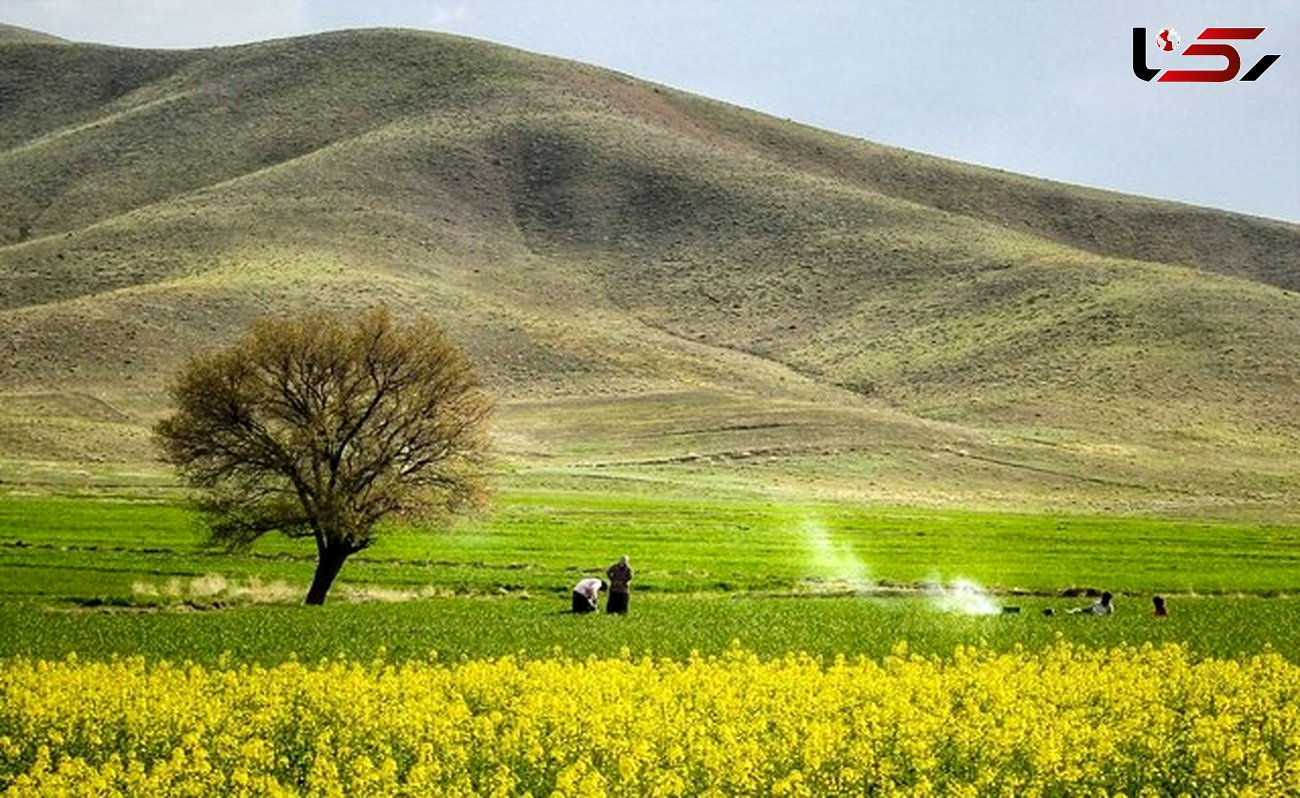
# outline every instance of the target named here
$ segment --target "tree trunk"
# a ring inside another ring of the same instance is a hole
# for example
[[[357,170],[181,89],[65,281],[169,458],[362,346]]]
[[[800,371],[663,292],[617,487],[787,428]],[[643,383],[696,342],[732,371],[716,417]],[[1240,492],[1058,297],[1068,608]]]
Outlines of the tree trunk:
[[[305,605],[322,605],[329,589],[351,551],[347,546],[342,545],[328,546],[318,546],[318,562],[314,577],[305,600]]]

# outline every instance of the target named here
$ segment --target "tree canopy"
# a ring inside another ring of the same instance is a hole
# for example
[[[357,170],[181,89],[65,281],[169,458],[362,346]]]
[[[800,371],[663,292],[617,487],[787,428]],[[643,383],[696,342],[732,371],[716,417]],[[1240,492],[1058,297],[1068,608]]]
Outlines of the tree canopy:
[[[222,350],[193,357],[179,370],[169,391],[177,411],[154,428],[165,455],[197,493],[214,541],[233,547],[246,546],[268,531],[315,539],[319,556],[316,573],[305,601],[320,605],[347,557],[374,543],[377,522],[390,516],[424,520],[481,502],[490,404],[473,365],[432,320],[421,318],[400,324],[382,307],[351,318],[322,312],[256,322],[242,339]]]

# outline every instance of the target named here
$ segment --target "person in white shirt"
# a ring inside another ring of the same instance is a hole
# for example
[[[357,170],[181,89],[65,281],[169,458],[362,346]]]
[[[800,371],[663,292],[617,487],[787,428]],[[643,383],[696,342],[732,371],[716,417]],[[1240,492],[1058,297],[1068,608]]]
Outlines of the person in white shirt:
[[[1088,607],[1084,608],[1075,608],[1068,611],[1072,614],[1081,614],[1108,615],[1113,613],[1114,609],[1112,603],[1113,595],[1109,592],[1103,592],[1099,600]]]
[[[574,586],[572,596],[572,612],[577,613],[585,613],[594,612],[598,606],[598,595],[600,590],[607,588],[606,582],[597,578],[584,578]]]

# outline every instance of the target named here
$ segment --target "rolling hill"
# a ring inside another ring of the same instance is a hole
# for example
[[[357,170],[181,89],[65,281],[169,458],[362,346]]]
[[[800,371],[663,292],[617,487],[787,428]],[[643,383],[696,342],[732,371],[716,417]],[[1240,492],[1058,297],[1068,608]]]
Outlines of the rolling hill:
[[[166,377],[187,353],[232,339],[250,318],[300,307],[358,308],[380,302],[437,316],[478,360],[499,401],[498,446],[515,479],[626,478],[890,502],[1128,510],[1296,518],[1300,480],[1300,225],[1042,181],[846,138],[591,67],[452,36],[397,30],[348,31],[220,49],[151,52],[68,43],[6,26],[0,36],[0,481],[147,484],[161,477],[146,430],[165,410]]]

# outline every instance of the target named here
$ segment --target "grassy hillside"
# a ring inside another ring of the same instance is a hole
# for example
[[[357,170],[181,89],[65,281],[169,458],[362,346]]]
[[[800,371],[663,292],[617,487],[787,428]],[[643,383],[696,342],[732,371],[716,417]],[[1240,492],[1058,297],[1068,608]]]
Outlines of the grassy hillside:
[[[0,43],[29,43],[52,44],[67,43],[62,38],[41,32],[7,24],[0,23]]]
[[[400,31],[359,31],[208,50],[153,52],[0,38],[0,420],[0,481],[23,484],[138,485],[159,480],[146,429],[163,411],[166,374],[189,352],[231,339],[251,317],[307,306],[360,307],[380,302],[437,315],[478,359],[502,402],[497,439],[513,481],[622,477],[898,502],[1057,506],[1293,517],[1300,490],[1300,226],[1050,183],[848,139],[585,66],[455,37]]]

